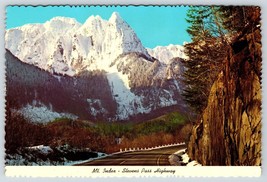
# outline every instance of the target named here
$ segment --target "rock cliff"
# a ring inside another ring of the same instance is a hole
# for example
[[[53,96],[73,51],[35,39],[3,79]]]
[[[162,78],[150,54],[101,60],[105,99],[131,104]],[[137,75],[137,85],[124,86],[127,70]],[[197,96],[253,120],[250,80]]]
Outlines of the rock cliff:
[[[188,147],[188,153],[190,157],[204,165],[261,165],[261,60],[261,38],[259,25],[255,26],[251,26],[244,31],[231,44],[222,70],[213,84],[209,96],[207,106],[199,120],[193,128]]]

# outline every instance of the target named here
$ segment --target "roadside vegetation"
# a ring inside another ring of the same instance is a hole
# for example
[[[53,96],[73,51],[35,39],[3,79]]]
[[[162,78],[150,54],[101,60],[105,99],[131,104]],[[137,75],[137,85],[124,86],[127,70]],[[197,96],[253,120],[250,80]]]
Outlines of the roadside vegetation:
[[[116,152],[121,149],[130,148],[140,148],[151,147],[179,142],[183,142],[187,139],[191,129],[191,124],[188,122],[186,117],[177,112],[173,112],[148,121],[138,122],[93,122],[85,120],[75,120],[64,118],[57,119],[47,124],[37,124],[29,122],[21,115],[7,112],[6,123],[6,142],[5,146],[8,154],[16,153],[17,149],[39,145],[47,145],[53,147],[68,145],[77,148],[89,148],[94,151],[109,153]]]

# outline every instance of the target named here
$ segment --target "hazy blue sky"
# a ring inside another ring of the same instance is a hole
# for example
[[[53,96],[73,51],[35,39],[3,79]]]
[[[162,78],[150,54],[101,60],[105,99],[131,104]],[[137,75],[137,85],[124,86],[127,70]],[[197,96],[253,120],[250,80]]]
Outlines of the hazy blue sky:
[[[135,31],[145,47],[153,48],[158,45],[165,46],[171,44],[183,44],[184,41],[190,41],[190,37],[186,32],[187,25],[185,18],[188,7],[164,7],[142,6],[131,6],[127,7],[125,6],[119,7],[111,6],[107,7],[103,6],[85,6],[78,7],[62,6],[28,7],[8,6],[6,9],[7,13],[6,28],[8,29],[30,23],[43,23],[56,16],[62,16],[75,18],[79,23],[84,23],[89,16],[94,15],[100,15],[104,19],[109,19],[113,11],[119,12],[120,15]]]

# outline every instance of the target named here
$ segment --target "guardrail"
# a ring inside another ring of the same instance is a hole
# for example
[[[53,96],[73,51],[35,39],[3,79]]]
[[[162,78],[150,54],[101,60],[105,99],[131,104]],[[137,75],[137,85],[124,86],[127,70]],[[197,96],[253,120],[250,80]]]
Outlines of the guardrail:
[[[186,142],[182,142],[180,143],[176,143],[164,145],[152,147],[138,148],[140,147],[134,148],[128,148],[120,149],[120,151],[118,152],[112,153],[114,154],[127,152],[140,151],[146,151],[156,149],[164,148],[174,146],[184,145],[185,143]]]

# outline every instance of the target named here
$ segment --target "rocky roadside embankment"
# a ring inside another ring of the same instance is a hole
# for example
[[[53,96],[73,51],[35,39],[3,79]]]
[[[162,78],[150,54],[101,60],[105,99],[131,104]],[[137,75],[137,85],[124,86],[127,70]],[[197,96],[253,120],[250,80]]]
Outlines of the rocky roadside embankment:
[[[188,147],[188,154],[190,158],[199,162],[203,165],[261,165],[261,80],[261,37],[259,24],[249,26],[232,42],[222,70],[219,74],[211,89],[208,100],[207,106],[202,115],[201,119],[197,122],[193,128]]]

